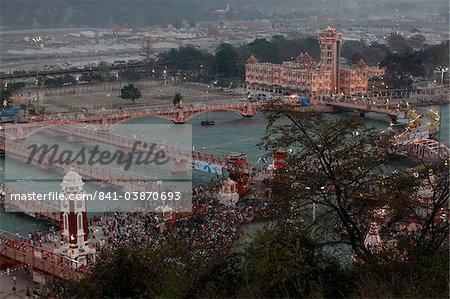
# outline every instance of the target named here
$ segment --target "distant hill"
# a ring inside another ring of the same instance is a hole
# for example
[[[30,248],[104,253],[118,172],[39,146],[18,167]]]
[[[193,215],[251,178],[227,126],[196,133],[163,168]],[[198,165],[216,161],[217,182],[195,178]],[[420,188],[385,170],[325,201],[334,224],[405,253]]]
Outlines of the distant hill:
[[[311,15],[328,15],[334,17],[336,13],[336,0],[317,1],[313,0],[0,0],[0,27],[4,26],[10,29],[85,27],[112,27],[116,26],[135,27],[154,25],[181,24],[184,20],[188,22],[205,20],[230,19],[289,18],[309,17]],[[340,14],[356,16],[363,19],[373,13],[377,14],[401,12],[402,15],[415,14],[422,14],[426,11],[441,13],[448,13],[448,2],[444,0],[423,1],[419,0],[380,0],[376,1],[346,0],[340,0]],[[228,3],[231,8],[224,14],[219,16],[213,12],[224,8]]]

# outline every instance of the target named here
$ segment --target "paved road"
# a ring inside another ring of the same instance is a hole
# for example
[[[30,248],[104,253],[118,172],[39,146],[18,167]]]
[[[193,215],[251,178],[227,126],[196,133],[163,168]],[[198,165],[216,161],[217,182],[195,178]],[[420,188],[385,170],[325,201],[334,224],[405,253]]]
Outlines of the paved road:
[[[23,269],[19,269],[21,270],[11,271],[9,276],[5,274],[0,275],[0,299],[25,298],[26,298],[27,286],[30,288],[30,293],[33,288],[40,287],[37,283],[33,282],[33,278],[31,273],[25,273]],[[17,276],[16,277],[16,291],[13,291],[14,282],[13,279],[13,275]],[[3,273],[4,271],[0,271]]]

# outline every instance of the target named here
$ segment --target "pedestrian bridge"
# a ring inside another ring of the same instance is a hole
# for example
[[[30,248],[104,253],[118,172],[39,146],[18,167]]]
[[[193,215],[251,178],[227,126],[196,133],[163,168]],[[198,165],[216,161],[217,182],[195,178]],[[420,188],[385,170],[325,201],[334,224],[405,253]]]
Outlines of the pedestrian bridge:
[[[78,268],[76,262],[67,257],[55,253],[46,249],[32,245],[29,240],[25,241],[19,241],[3,236],[0,240],[0,255],[20,264],[27,265],[32,271],[36,271],[50,276],[57,279],[64,280],[79,280],[85,276],[90,271],[86,268]]]
[[[397,151],[404,152],[408,154],[413,154],[418,157],[422,159],[435,159],[433,158],[450,159],[450,149],[446,146],[442,144],[435,140],[423,138],[418,138],[416,139],[412,139],[401,141],[396,144]]]
[[[211,112],[232,112],[245,117],[251,117],[256,113],[264,108],[264,104],[261,102],[243,103],[207,105],[198,107],[180,108],[161,110],[155,110],[136,112],[109,114],[105,113],[98,115],[80,118],[64,118],[63,114],[57,119],[47,119],[37,122],[32,122],[20,124],[4,124],[5,136],[11,139],[23,139],[28,137],[41,130],[51,126],[58,126],[62,124],[87,123],[99,124],[103,130],[107,130],[113,125],[125,122],[130,120],[149,117],[157,117],[165,119],[177,124],[181,124],[198,115]]]

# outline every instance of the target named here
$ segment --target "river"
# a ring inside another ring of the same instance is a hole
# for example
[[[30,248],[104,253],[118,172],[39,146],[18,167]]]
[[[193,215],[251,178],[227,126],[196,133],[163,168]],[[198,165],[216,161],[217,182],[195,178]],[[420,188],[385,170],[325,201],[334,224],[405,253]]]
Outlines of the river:
[[[266,119],[263,113],[258,113],[252,118],[243,118],[235,114],[226,112],[209,113],[209,119],[215,120],[215,126],[205,127],[200,125],[200,121],[206,116],[199,116],[190,120],[188,124],[192,125],[192,144],[197,151],[203,151],[223,155],[234,152],[246,153],[250,163],[253,164],[264,154],[257,146],[265,131],[266,125]],[[21,214],[13,213],[6,213],[0,208],[0,229],[7,231],[24,235],[30,232],[48,228],[49,224]],[[441,122],[440,138],[442,143],[449,146],[449,105],[445,105],[440,107],[442,117]],[[378,115],[366,115],[364,121],[366,125],[380,130],[386,128],[389,120],[386,117]],[[206,173],[198,171],[193,171],[193,184],[196,185],[210,181],[213,177]],[[168,122],[158,118],[147,118],[132,120],[128,124],[171,124]],[[22,169],[30,178],[35,177],[41,178],[49,175],[48,171],[44,171],[39,169]],[[62,173],[52,173],[52,177],[62,177]],[[86,189],[90,190],[94,189],[96,185],[88,185]],[[180,125],[173,125],[173,130],[177,131]],[[18,168],[29,167],[24,165],[17,165]],[[330,117],[338,117],[334,115]]]

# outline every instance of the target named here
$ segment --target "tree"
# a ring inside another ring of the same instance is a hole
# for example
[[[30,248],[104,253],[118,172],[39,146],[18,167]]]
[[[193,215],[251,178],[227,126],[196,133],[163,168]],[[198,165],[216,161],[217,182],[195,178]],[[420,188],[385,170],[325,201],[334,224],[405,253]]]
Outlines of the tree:
[[[248,47],[253,54],[259,59],[264,62],[281,63],[283,59],[280,53],[279,47],[276,44],[266,40],[267,39],[255,39],[254,41],[249,44],[248,43]]]
[[[355,63],[361,59],[370,65],[376,65],[382,60],[383,60],[387,53],[389,53],[389,49],[385,46],[377,43],[376,42],[372,43],[368,46],[360,41],[355,41],[351,40],[349,41],[345,41],[342,46],[341,51],[341,56],[347,59],[352,63]]]
[[[199,71],[202,64],[205,69],[210,67],[215,57],[209,53],[200,50],[192,46],[187,46],[176,49],[172,49],[166,53],[162,53],[159,55],[158,64],[161,66],[165,66],[173,70],[195,70]]]
[[[121,80],[129,81],[133,81],[138,80],[141,76],[139,72],[135,69],[125,69],[119,71],[118,75]]]
[[[103,252],[96,263],[93,273],[80,281],[69,284],[63,297],[90,298],[182,298],[186,288],[201,274],[202,268],[206,266],[205,261],[194,257],[190,254],[190,247],[185,239],[174,240],[168,237],[167,244],[154,248],[145,244],[123,246],[111,253]]]
[[[411,76],[421,76],[425,75],[425,69],[423,65],[423,52],[407,52],[402,54],[396,53],[389,53],[380,63],[380,67],[386,67],[386,78],[390,86],[394,88],[409,88],[412,82]]]
[[[313,58],[318,59],[320,54],[319,43],[318,45],[317,39],[311,37],[303,38],[291,39],[287,39],[281,35],[276,35],[272,37],[272,43],[276,45],[278,48],[283,61],[290,60],[293,58],[295,59],[301,52],[310,54]]]
[[[410,52],[412,50],[408,43],[408,42],[404,37],[399,34],[396,33],[390,34],[385,38],[392,52],[402,54],[406,52]]]
[[[226,43],[221,43],[218,47],[216,51],[215,60],[216,72],[222,77],[228,78],[229,77],[233,77],[237,75],[239,71],[239,63],[238,54],[235,48],[231,45]]]
[[[344,270],[334,258],[327,255],[315,241],[306,235],[304,231],[288,229],[282,226],[271,228],[265,228],[257,233],[245,248],[243,252],[234,253],[220,260],[201,276],[199,278],[187,293],[186,298],[300,298],[323,297],[338,298],[352,294],[355,288],[348,271]]]
[[[334,239],[328,229],[338,223],[338,230],[344,232],[348,237],[342,242],[350,245],[355,253],[362,259],[366,259],[372,253],[362,244],[368,227],[364,220],[370,218],[372,207],[366,206],[365,201],[369,195],[375,198],[380,195],[377,187],[381,186],[381,175],[378,170],[386,160],[387,143],[379,137],[379,133],[365,128],[359,119],[350,118],[327,121],[323,115],[312,113],[303,113],[295,112],[280,104],[274,104],[271,108],[276,110],[268,117],[268,129],[260,145],[268,152],[273,152],[282,149],[292,149],[287,165],[277,173],[273,186],[273,192],[277,202],[280,215],[286,218],[292,202],[297,202],[302,208],[317,206],[317,217],[313,220],[310,228],[327,227],[328,233],[323,233],[327,238]],[[286,118],[289,124],[276,124],[281,118]],[[376,200],[375,205],[384,204]]]
[[[74,76],[70,75],[63,75],[65,76],[60,76],[47,78],[45,79],[44,84],[46,86],[53,87],[69,85],[74,85],[76,84],[76,80]]]
[[[335,259],[325,254],[320,246],[302,230],[292,230],[281,227],[268,228],[260,232],[250,246],[246,248],[243,268],[244,276],[247,280],[243,288],[241,297],[286,298],[301,298],[318,297],[333,298],[345,297],[353,292],[354,287],[352,282]]]
[[[138,100],[141,96],[141,94],[137,87],[134,86],[134,84],[128,84],[121,89],[121,93],[120,98],[125,99],[130,99],[134,103],[137,98]]]
[[[450,213],[449,204],[449,171],[445,161],[441,160],[433,163],[427,163],[423,160],[414,172],[398,172],[391,176],[388,187],[393,191],[390,200],[390,205],[396,218],[416,223],[420,225],[420,232],[406,236],[399,244],[404,250],[408,250],[411,243],[414,244],[414,253],[427,255],[435,253],[441,249],[443,244],[448,245],[449,237],[449,223],[446,216]]]
[[[426,48],[424,51],[425,61],[424,63],[428,73],[432,74],[436,67],[442,67],[449,66],[449,56],[448,54],[450,50],[450,42],[446,41],[445,43],[424,47]]]
[[[181,106],[181,101],[183,97],[182,96],[180,93],[176,93],[173,97],[173,103],[174,107],[176,107],[180,108]]]
[[[408,44],[414,49],[423,49],[424,44],[426,40],[426,38],[421,34],[417,34],[412,36],[408,39]]]
[[[10,108],[13,104],[12,98],[11,98],[14,93],[25,87],[25,83],[24,82],[20,82],[6,83],[0,82],[1,86],[0,92],[1,108]]]
[[[314,235],[320,236],[323,244],[342,243],[350,245],[357,257],[366,262],[370,261],[375,253],[364,245],[364,240],[369,224],[377,218],[380,211],[388,209],[390,214],[389,227],[400,227],[412,220],[422,226],[420,233],[412,237],[405,235],[404,245],[401,244],[402,237],[398,238],[398,252],[402,254],[420,250],[424,254],[437,252],[448,239],[449,228],[448,223],[444,218],[448,215],[449,183],[444,161],[439,161],[437,165],[427,166],[416,174],[410,172],[386,171],[387,167],[394,168],[389,159],[393,144],[389,138],[372,129],[365,128],[359,119],[347,118],[327,121],[324,115],[296,112],[282,104],[273,103],[268,106],[273,110],[268,119],[268,129],[260,145],[269,153],[283,149],[288,153],[287,165],[277,171],[271,187],[277,211],[281,219],[287,219],[294,203],[304,212],[306,229]],[[427,174],[430,168],[435,172],[435,186],[431,188],[431,197],[425,201],[421,187],[422,182],[433,181]],[[311,213],[316,214],[310,218]]]
[[[98,66],[98,71],[103,81],[106,81],[108,79],[110,72],[111,68],[109,64],[105,61],[101,61]]]
[[[89,83],[102,81],[102,79],[101,75],[97,72],[90,72],[88,73],[83,73],[80,77],[80,81],[84,82],[88,82]]]

